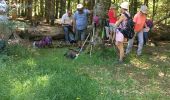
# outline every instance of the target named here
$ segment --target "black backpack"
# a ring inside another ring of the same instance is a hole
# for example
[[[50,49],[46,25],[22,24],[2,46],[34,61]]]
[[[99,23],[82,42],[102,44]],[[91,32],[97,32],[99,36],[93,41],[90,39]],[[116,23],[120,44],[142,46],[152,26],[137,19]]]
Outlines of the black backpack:
[[[126,26],[126,28],[124,29],[119,28],[119,31],[123,34],[125,38],[132,39],[135,33],[134,30],[134,24],[136,23],[134,23],[132,18],[126,13],[123,14],[127,17],[128,20]]]

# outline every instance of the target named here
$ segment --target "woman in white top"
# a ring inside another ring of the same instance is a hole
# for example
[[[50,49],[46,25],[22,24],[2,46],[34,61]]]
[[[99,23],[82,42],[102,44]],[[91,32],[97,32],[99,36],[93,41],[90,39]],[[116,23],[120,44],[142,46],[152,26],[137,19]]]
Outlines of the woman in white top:
[[[129,17],[130,15],[128,11],[129,7],[129,3],[127,2],[123,2],[123,4],[122,2],[120,6],[121,8],[121,15],[119,19],[117,21],[115,25],[117,25],[115,26],[119,28],[116,29],[116,36],[115,37],[116,45],[119,51],[119,62],[122,63],[123,62],[124,54],[124,48],[123,41],[124,43],[124,38],[123,34],[118,30],[120,29],[124,29],[126,26],[127,22],[127,18],[125,14],[126,13]]]

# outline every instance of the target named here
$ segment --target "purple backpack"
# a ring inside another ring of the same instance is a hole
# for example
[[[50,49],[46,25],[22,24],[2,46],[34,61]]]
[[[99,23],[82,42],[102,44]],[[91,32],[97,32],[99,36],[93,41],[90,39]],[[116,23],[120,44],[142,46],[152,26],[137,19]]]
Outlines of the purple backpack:
[[[34,45],[39,48],[43,48],[47,46],[51,46],[52,44],[52,38],[49,36],[47,36],[43,38],[39,41],[34,42],[33,45]]]
[[[50,36],[46,36],[44,39],[45,45],[49,46],[52,45],[52,38]]]

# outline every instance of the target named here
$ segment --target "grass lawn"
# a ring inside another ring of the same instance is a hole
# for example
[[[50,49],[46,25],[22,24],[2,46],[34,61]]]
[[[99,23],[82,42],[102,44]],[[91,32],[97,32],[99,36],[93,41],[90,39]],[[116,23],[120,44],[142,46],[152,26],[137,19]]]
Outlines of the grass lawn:
[[[59,48],[39,49],[27,48],[20,46],[14,46],[8,47],[7,52],[0,55],[0,100],[170,100],[170,43],[160,43],[159,47],[146,47],[144,50],[143,56],[139,57],[135,57],[135,51],[132,52],[126,59],[124,64],[116,64],[116,56],[113,48],[106,48],[101,50],[97,50],[93,53],[91,59],[87,53],[83,53],[75,60],[68,59],[63,56],[67,49],[68,48]]]

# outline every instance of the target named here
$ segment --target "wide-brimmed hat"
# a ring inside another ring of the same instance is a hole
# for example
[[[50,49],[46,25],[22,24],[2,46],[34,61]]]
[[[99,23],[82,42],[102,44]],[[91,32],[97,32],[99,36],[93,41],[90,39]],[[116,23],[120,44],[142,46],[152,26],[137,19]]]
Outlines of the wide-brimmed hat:
[[[82,4],[78,4],[77,7],[77,9],[82,9],[83,7],[83,5]]]
[[[145,14],[147,14],[148,10],[146,5],[142,5],[140,9],[141,12]]]
[[[129,7],[129,2],[125,2],[121,3],[120,7],[124,9],[127,9],[128,11]]]

